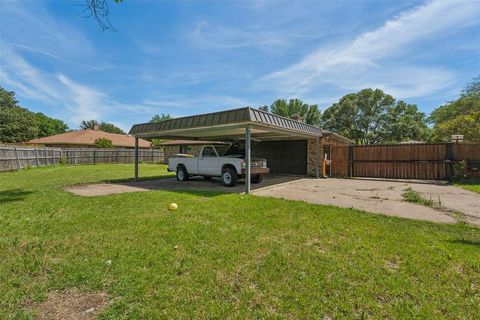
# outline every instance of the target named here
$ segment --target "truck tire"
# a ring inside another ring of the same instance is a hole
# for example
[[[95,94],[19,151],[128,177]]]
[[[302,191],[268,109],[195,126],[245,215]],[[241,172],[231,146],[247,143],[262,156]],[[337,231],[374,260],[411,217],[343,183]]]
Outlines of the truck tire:
[[[263,179],[263,176],[259,174],[251,176],[251,183],[256,184],[260,183]]]
[[[177,181],[187,181],[189,178],[188,172],[184,166],[179,166],[177,169],[176,173],[176,177]]]
[[[237,172],[233,169],[228,167],[224,169],[221,174],[221,180],[223,185],[227,187],[232,187],[236,185],[238,181],[238,177]]]

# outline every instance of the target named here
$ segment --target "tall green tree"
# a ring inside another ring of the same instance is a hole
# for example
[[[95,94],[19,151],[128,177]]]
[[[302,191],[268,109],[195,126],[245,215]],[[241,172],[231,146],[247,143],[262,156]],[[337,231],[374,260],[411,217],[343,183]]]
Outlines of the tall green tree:
[[[318,126],[320,125],[321,113],[317,105],[309,105],[301,100],[299,99],[291,99],[287,101],[286,99],[279,99],[274,101],[270,107],[270,112],[282,116],[290,118],[297,116],[303,118],[305,123]],[[263,110],[266,111],[264,105]]]
[[[465,141],[476,142],[480,142],[480,78],[476,78],[472,83],[468,84],[466,88],[462,91],[461,95],[457,100],[451,101],[435,109],[430,115],[429,120],[433,125],[432,131],[431,140],[435,142],[448,142],[453,134],[463,134]]]
[[[165,114],[161,113],[163,114],[156,114],[151,118],[152,119],[148,122],[153,123],[163,122],[162,121],[173,119],[172,118],[170,114]]]
[[[106,122],[104,121],[100,122],[96,120],[83,120],[80,125],[80,128],[83,130],[89,129],[93,130],[97,129],[106,132],[118,134],[125,134],[125,132],[120,128],[111,123]]]
[[[322,118],[322,127],[343,135],[353,140],[358,144],[375,144],[400,142],[408,140],[423,140],[428,129],[425,120],[425,115],[418,110],[416,105],[408,104],[402,101],[396,101],[391,95],[385,94],[381,89],[365,89],[355,93],[347,94],[338,101],[324,111]]]
[[[104,122],[102,121],[99,126],[99,129],[106,132],[120,134],[126,134],[122,129],[118,127],[111,123]]]
[[[37,124],[38,128],[38,137],[44,137],[63,133],[67,131],[68,127],[66,123],[61,120],[49,117],[40,112],[35,114],[35,120]]]
[[[80,129],[83,130],[91,129],[93,130],[97,125],[98,127],[99,123],[97,120],[83,120],[80,124]]]
[[[0,142],[9,142],[7,143],[24,142],[37,137],[38,131],[38,126],[37,126],[34,114],[26,109],[19,106],[18,102],[15,98],[15,93],[4,89],[0,87]]]

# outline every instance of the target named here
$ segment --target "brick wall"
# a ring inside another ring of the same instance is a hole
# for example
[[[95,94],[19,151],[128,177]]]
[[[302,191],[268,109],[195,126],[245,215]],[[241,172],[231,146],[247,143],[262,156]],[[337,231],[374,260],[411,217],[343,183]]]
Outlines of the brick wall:
[[[325,134],[320,140],[320,148],[319,157],[320,155],[319,171],[320,177],[322,173],[322,162],[325,153],[323,149],[323,145],[349,145],[352,143],[347,139],[343,138],[343,137],[332,134]],[[307,147],[307,174],[311,176],[316,176],[316,139],[309,139]]]

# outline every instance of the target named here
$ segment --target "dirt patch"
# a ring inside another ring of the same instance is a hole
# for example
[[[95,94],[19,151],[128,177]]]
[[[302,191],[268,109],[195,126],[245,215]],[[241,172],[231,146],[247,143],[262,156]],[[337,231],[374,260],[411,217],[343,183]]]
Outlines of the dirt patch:
[[[88,320],[93,319],[104,310],[109,303],[108,297],[106,293],[102,292],[85,293],[75,289],[67,289],[60,291],[53,291],[49,293],[46,300],[41,302],[31,304],[27,307],[36,311],[36,319],[41,320]]]

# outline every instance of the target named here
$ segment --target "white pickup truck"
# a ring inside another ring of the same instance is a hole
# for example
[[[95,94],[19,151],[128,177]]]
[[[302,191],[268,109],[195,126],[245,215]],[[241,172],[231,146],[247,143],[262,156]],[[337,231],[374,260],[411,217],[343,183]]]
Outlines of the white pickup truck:
[[[215,177],[220,177],[223,185],[228,187],[232,187],[236,185],[239,179],[245,178],[246,170],[246,165],[244,151],[235,144],[231,146],[206,145],[201,149],[198,157],[180,154],[168,159],[168,171],[172,172],[176,172],[176,177],[178,181],[184,181],[188,180],[190,176],[203,176],[206,180]],[[267,166],[266,159],[262,159],[252,158],[251,163],[251,183],[260,183],[264,175],[270,172]]]

